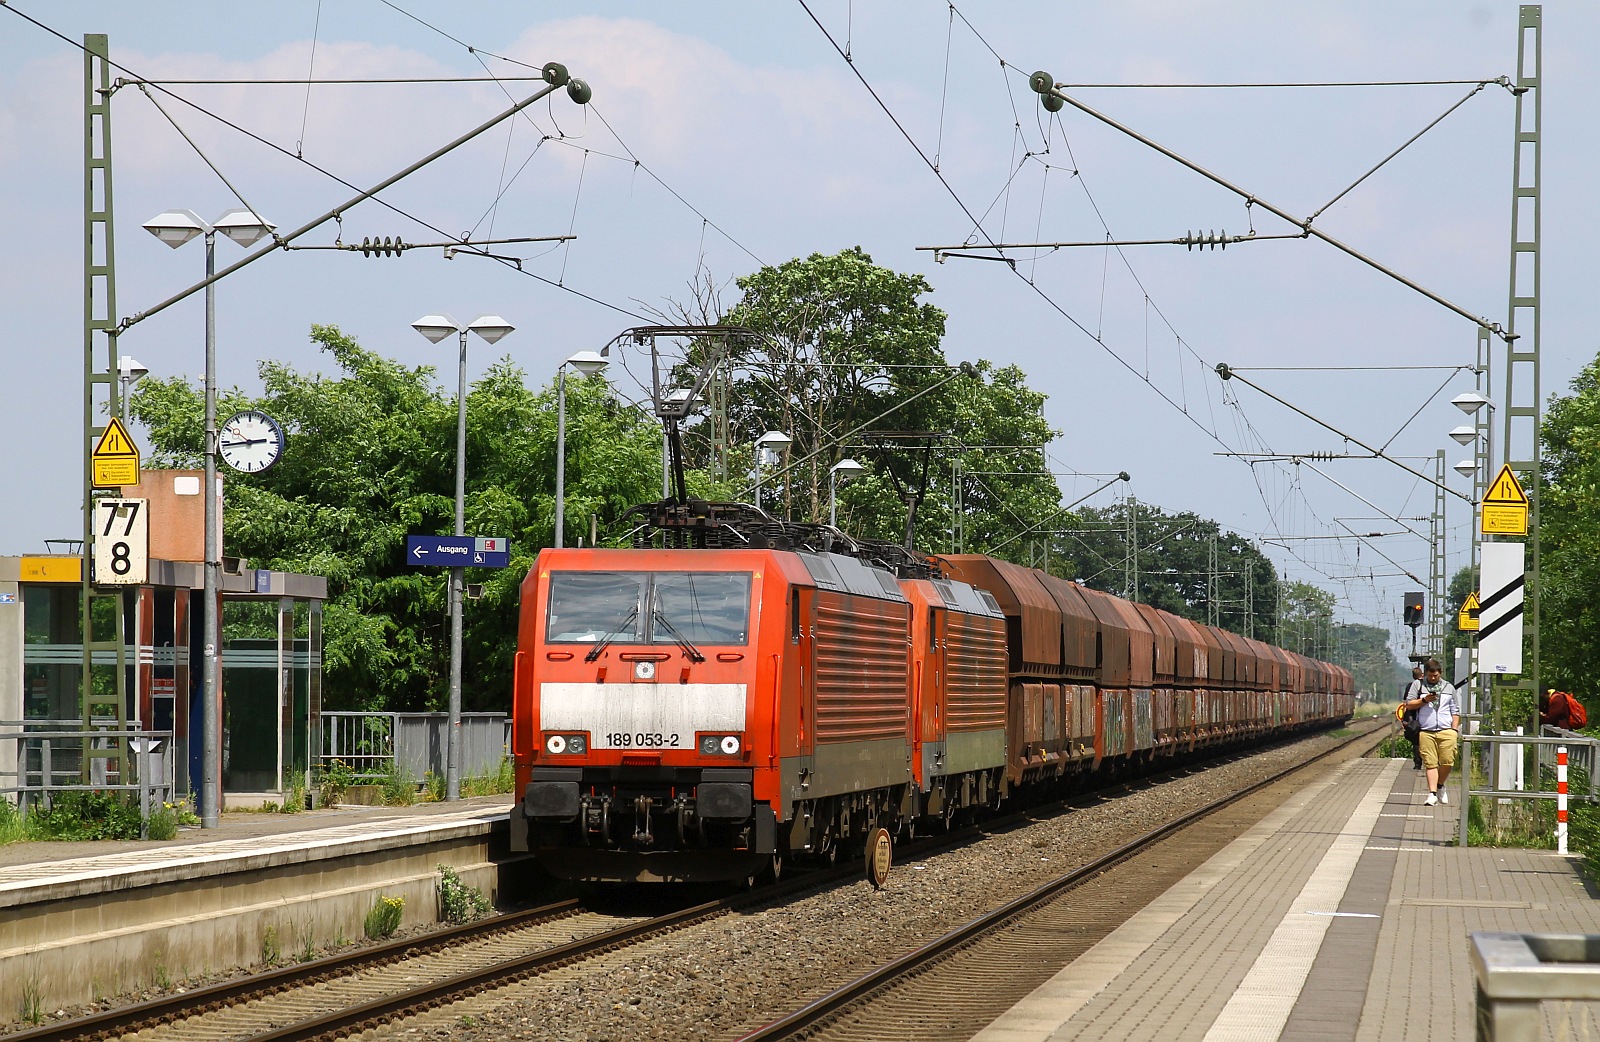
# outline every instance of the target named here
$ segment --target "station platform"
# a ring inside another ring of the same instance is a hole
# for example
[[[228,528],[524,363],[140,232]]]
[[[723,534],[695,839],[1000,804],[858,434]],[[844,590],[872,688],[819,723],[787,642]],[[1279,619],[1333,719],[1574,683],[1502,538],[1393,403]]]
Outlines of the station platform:
[[[298,814],[224,814],[217,830],[186,829],[167,842],[21,843],[0,848],[0,1009],[18,1009],[25,990],[51,1007],[88,1003],[152,986],[167,978],[205,976],[275,960],[282,951],[321,951],[362,935],[364,918],[380,897],[404,900],[404,926],[424,926],[439,918],[436,890],[440,866],[449,866],[466,883],[493,897],[521,888],[532,862],[507,854],[509,795],[403,808],[342,808]]]
[[[1574,859],[1536,850],[1455,847],[1459,811],[1454,790],[1451,805],[1427,807],[1425,777],[1406,760],[1366,759],[1348,762],[1322,782],[1313,782],[974,1037],[977,1042],[1021,1042],[1153,1039],[1204,1042],[1371,1042],[1473,1040],[1474,983],[1468,935],[1475,931],[1600,933],[1600,893],[1585,885]],[[1548,1038],[1600,1038],[1593,1009],[1564,1002]]]

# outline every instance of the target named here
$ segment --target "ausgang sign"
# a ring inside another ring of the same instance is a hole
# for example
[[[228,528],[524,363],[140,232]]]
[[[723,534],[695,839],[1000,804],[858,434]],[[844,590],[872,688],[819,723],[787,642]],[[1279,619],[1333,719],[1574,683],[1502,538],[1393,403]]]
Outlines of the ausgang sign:
[[[471,567],[502,568],[509,566],[509,542],[501,537],[443,536],[412,536],[407,537],[406,564],[417,567]]]

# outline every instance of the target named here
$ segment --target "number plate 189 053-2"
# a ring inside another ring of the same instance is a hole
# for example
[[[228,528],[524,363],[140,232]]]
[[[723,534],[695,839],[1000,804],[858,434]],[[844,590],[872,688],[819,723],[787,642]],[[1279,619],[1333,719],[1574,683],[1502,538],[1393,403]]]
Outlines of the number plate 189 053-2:
[[[663,684],[633,683],[611,684],[546,682],[540,685],[538,729],[546,731],[587,731],[594,749],[693,749],[697,732],[738,733],[746,728],[746,684]]]

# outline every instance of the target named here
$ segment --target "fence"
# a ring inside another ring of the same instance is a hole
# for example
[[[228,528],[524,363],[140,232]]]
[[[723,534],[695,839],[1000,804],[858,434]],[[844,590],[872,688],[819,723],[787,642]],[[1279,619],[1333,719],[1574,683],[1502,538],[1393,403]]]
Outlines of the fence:
[[[1470,937],[1475,978],[1476,1038],[1479,1042],[1536,1042],[1544,1037],[1540,1006],[1543,1001],[1600,1001],[1600,936],[1474,932]],[[1562,1031],[1555,1037],[1571,1037]]]
[[[141,817],[148,820],[152,809],[173,799],[172,732],[98,727],[86,731],[79,720],[30,720],[0,722],[0,784],[0,795],[14,797],[19,811],[25,814],[34,804],[50,808],[55,793],[75,791],[114,791],[139,793]],[[83,762],[88,749],[111,749],[113,741],[126,741],[133,750],[133,779],[112,781],[105,759],[94,757],[89,762],[89,782],[83,782]]]
[[[1534,751],[1533,785],[1537,787],[1543,778],[1556,778],[1556,756],[1558,749],[1567,751],[1570,766],[1575,766],[1585,771],[1589,799],[1595,799],[1597,779],[1594,768],[1600,757],[1600,740],[1562,729],[1545,727],[1541,736],[1517,734],[1461,734],[1461,769],[1457,775],[1460,785],[1458,843],[1462,847],[1468,846],[1468,825],[1471,796],[1500,799],[1557,799],[1559,794],[1556,789],[1506,787],[1505,774],[1513,773],[1513,785],[1520,774],[1521,761],[1513,758],[1510,772],[1503,752],[1507,746],[1517,746],[1524,752],[1530,748]],[[1475,745],[1486,752],[1485,776],[1489,779],[1490,788],[1471,788],[1472,760],[1471,751]]]
[[[420,782],[427,773],[444,776],[448,736],[448,713],[322,712],[320,765],[325,769],[336,759],[349,766],[358,779],[373,781],[393,776]],[[510,754],[510,718],[504,713],[461,713],[461,778],[496,774],[504,757]]]

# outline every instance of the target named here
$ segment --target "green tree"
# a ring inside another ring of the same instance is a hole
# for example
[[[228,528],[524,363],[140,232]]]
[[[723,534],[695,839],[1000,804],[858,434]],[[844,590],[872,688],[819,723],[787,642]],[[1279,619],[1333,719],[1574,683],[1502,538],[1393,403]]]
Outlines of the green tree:
[[[1396,656],[1390,644],[1390,633],[1384,628],[1358,623],[1338,623],[1335,628],[1335,645],[1328,659],[1351,670],[1358,691],[1368,694],[1379,702],[1396,700],[1403,684],[1410,680],[1410,670]]]
[[[325,575],[331,596],[324,612],[324,699],[328,708],[435,709],[444,706],[448,680],[447,572],[407,567],[402,558],[407,535],[453,532],[456,402],[434,383],[432,367],[407,368],[368,351],[333,326],[313,326],[310,338],[338,364],[338,377],[302,374],[276,361],[260,363],[264,394],[256,399],[236,389],[222,395],[219,412],[258,407],[280,419],[290,437],[281,463],[264,473],[227,475],[224,526],[226,551],[264,567]],[[512,545],[511,568],[468,571],[468,582],[484,584],[484,596],[464,607],[463,705],[493,710],[508,706],[518,586],[538,549],[552,542],[555,417],[553,388],[529,391],[520,371],[505,359],[493,365],[468,393],[466,531],[506,536]],[[659,437],[652,423],[607,394],[603,379],[568,380],[567,514],[574,543],[594,513],[603,531],[633,502],[650,497],[659,468]],[[199,391],[181,379],[143,382],[130,406],[150,432],[157,466],[196,466],[202,453],[203,405]]]
[[[1272,562],[1247,539],[1189,511],[1169,513],[1151,504],[1131,500],[1107,507],[1082,509],[1074,522],[1056,526],[1036,540],[1028,562],[1088,586],[1143,602],[1196,621],[1207,622],[1214,615],[1221,627],[1268,641],[1275,639],[1279,582]],[[1212,567],[1212,541],[1216,541],[1215,572]],[[1134,576],[1135,586],[1130,592],[1128,581]]]
[[[720,321],[752,329],[758,336],[731,340],[719,370],[727,388],[731,474],[748,473],[753,466],[754,441],[767,430],[780,430],[793,438],[784,467],[768,469],[763,481],[763,505],[796,521],[827,520],[831,467],[846,457],[857,458],[869,472],[839,488],[839,525],[860,537],[903,541],[910,501],[916,500],[916,546],[946,552],[955,543],[955,503],[959,489],[965,550],[982,550],[1010,534],[1045,520],[1060,507],[1060,490],[1047,468],[1043,448],[1056,434],[1043,418],[1044,396],[1028,389],[1021,369],[983,363],[952,365],[943,352],[945,313],[921,298],[933,291],[923,277],[879,267],[858,247],[830,256],[816,254],[759,270],[736,281],[743,295]],[[701,417],[685,431],[690,465],[711,469],[709,419]],[[681,384],[705,361],[707,344],[696,344],[676,376]],[[735,479],[733,493],[749,498],[750,489]]]
[[[1569,396],[1552,396],[1541,429],[1544,453],[1543,480],[1538,491],[1541,529],[1541,686],[1561,688],[1592,699],[1600,690],[1600,561],[1600,358],[1595,358],[1571,383]]]

